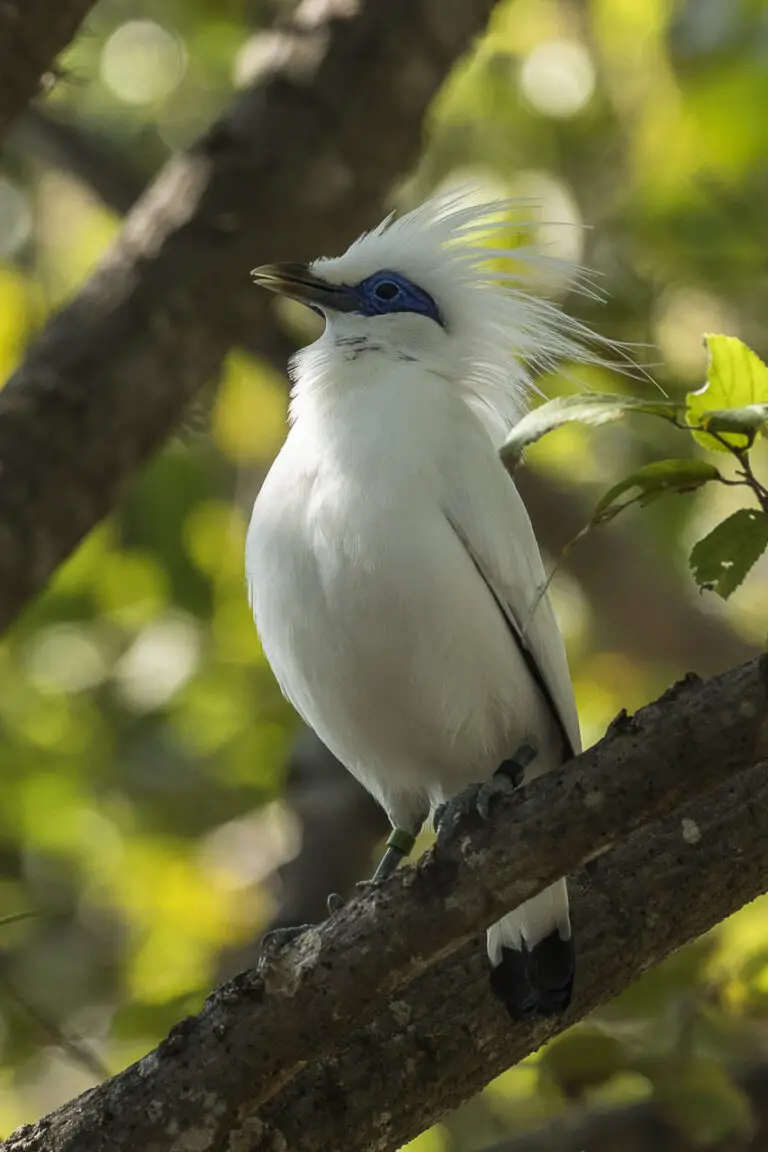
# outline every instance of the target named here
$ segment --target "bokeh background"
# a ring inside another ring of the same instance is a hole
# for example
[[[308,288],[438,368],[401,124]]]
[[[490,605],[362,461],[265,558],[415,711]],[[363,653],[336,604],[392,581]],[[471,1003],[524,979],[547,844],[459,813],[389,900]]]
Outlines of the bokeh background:
[[[153,1048],[177,1018],[197,1008],[216,980],[254,957],[253,943],[267,926],[319,913],[326,890],[344,889],[367,872],[384,823],[299,725],[272,681],[251,622],[243,582],[243,541],[252,499],[284,435],[287,384],[275,366],[238,351],[230,356],[217,393],[134,484],[118,512],[91,535],[0,645],[0,926],[0,1135],[47,1110]],[[528,197],[541,244],[592,269],[607,300],[601,304],[553,285],[564,306],[611,337],[636,344],[634,355],[672,396],[704,382],[704,331],[736,334],[766,357],[768,214],[768,3],[755,0],[502,0],[487,34],[447,80],[431,112],[421,162],[392,198],[406,208],[436,189],[470,182],[491,194]],[[0,165],[0,378],[6,378],[47,316],[79,286],[119,229],[120,216],[167,157],[193,140],[249,78],[262,53],[264,30],[286,4],[265,0],[101,0],[63,62],[63,73],[15,129]],[[421,1152],[471,1152],[578,1105],[660,1098],[686,1138],[705,1143],[751,1129],[750,1104],[730,1075],[734,1064],[758,1058],[768,1042],[768,903],[760,900],[644,978],[616,1002],[498,1080],[480,1098],[409,1146]],[[731,506],[727,490],[674,498],[587,537],[560,568],[553,590],[569,651],[586,743],[596,739],[619,708],[640,706],[688,669],[709,674],[744,659],[764,642],[768,567],[760,564],[728,605],[697,593],[685,567],[689,546]],[[595,499],[611,483],[646,461],[696,450],[688,438],[641,416],[631,425],[593,431],[571,425],[532,449],[521,486],[551,563],[584,522]],[[650,382],[579,371],[592,387],[650,392]],[[298,342],[312,337],[312,318],[289,308],[274,318]],[[244,276],[260,254],[243,252]],[[547,394],[568,385],[547,379]]]

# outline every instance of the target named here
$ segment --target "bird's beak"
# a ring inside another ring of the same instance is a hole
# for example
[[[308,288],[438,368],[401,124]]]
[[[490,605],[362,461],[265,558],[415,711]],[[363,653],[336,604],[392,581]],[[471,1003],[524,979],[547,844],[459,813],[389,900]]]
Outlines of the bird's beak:
[[[307,265],[300,263],[278,263],[261,266],[253,270],[251,274],[255,282],[269,290],[298,301],[316,310],[322,311],[351,312],[359,310],[360,304],[353,289],[347,286],[330,284],[312,273]]]

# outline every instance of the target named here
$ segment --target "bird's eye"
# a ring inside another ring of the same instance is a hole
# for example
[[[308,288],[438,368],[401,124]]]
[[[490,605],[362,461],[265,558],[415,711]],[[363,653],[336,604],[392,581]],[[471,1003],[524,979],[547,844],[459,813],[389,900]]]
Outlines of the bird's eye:
[[[392,300],[400,293],[400,287],[395,283],[388,280],[384,280],[375,285],[374,294],[379,300],[387,302]]]

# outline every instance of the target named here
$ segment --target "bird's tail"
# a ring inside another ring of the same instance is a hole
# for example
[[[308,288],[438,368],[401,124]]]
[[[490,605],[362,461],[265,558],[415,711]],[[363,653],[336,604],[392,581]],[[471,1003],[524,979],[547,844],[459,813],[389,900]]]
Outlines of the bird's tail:
[[[570,1002],[574,977],[575,959],[570,925],[567,886],[565,879],[561,879],[490,927],[487,934],[487,946],[492,968],[491,983],[493,992],[504,1004],[514,1020],[526,1019],[535,1013],[550,1015],[564,1011]]]

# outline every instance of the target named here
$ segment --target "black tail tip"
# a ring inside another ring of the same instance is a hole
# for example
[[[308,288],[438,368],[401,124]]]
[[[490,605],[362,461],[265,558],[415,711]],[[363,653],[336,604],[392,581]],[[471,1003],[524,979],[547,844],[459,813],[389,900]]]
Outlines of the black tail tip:
[[[490,980],[492,992],[502,1003],[513,1020],[517,1022],[522,1022],[529,1019],[536,1013],[538,1006],[537,994],[529,978],[528,969],[528,956],[526,952],[502,946],[501,962],[491,969]]]
[[[524,946],[522,950],[503,947],[501,962],[491,970],[491,987],[494,994],[504,1005],[513,1020],[524,1021],[536,1014],[543,1016],[556,1015],[565,1011],[571,1000],[575,970],[575,952],[572,938],[562,939],[556,928],[529,951]]]

